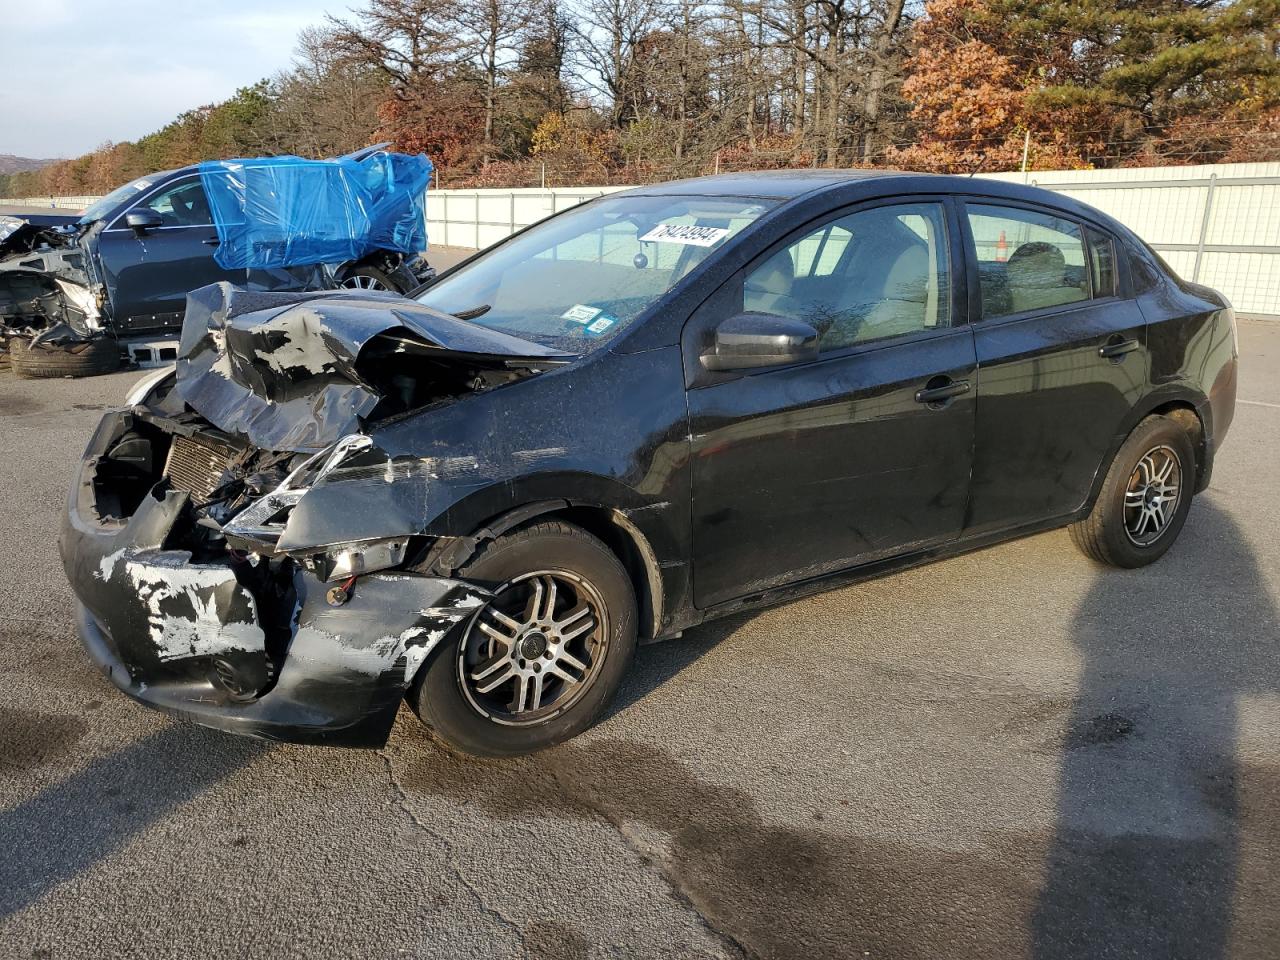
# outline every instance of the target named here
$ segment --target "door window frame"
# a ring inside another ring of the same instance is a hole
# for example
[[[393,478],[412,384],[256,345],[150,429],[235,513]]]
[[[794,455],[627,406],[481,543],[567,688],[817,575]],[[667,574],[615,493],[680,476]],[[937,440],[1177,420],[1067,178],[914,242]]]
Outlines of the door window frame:
[[[181,185],[190,180],[200,180],[198,172],[175,177],[151,188],[148,192],[136,198],[126,207],[110,220],[102,232],[132,233],[132,229],[127,226],[116,226],[128,213],[147,203],[162,192]],[[195,229],[216,229],[211,221],[209,224],[188,224],[161,226],[149,228],[148,232]]]
[[[699,305],[682,326],[680,342],[685,369],[686,389],[695,389],[749,376],[761,376],[777,371],[838,360],[895,346],[952,334],[967,327],[971,321],[971,298],[966,289],[969,283],[964,238],[960,231],[962,218],[958,197],[945,193],[905,193],[866,199],[828,210],[790,229],[740,268]],[[906,206],[933,202],[940,207],[947,238],[946,249],[949,283],[945,294],[949,299],[948,324],[860,342],[822,352],[814,360],[736,371],[713,372],[701,367],[700,356],[709,345],[708,338],[715,325],[743,309],[741,294],[747,277],[779,252],[825,226],[860,212],[890,206]]]
[[[963,238],[968,294],[968,314],[974,325],[991,326],[1054,315],[1130,299],[1127,273],[1122,272],[1117,252],[1121,247],[1113,231],[1098,223],[1074,213],[1038,203],[976,194],[955,195],[959,225]],[[970,207],[999,207],[1021,210],[1071,223],[1079,229],[1089,296],[1075,301],[987,318],[982,313],[981,280],[979,274],[979,260],[968,214]],[[1087,240],[1086,228],[1094,230],[1109,239],[1113,250],[1114,294],[1104,297],[1094,297],[1096,280]]]

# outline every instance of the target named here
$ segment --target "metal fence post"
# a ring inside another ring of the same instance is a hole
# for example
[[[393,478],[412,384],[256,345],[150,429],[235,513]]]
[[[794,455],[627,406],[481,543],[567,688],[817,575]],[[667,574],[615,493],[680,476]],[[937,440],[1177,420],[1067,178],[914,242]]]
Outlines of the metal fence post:
[[[444,233],[443,246],[449,246],[449,211],[448,207],[449,193],[446,191],[441,191],[442,205],[442,214],[444,226]]]
[[[477,250],[481,247],[480,238],[480,195],[478,189],[474,195],[475,244],[474,245]]]
[[[516,205],[516,196],[513,188],[509,194],[509,220],[510,224],[509,229],[509,235],[516,233],[516,219],[515,215]]]
[[[1217,173],[1211,173],[1206,193],[1204,211],[1199,236],[1193,270],[1192,282],[1198,283],[1200,278],[1201,266],[1206,244],[1207,236],[1211,216]]]

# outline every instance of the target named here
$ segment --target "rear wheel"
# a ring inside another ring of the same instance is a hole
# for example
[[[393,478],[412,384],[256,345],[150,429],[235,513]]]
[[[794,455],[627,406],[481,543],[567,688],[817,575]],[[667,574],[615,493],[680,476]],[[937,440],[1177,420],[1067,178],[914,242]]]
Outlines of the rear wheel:
[[[373,267],[361,266],[349,272],[340,283],[341,287],[351,289],[398,292],[399,288],[386,273]]]
[[[1068,528],[1074,543],[1086,555],[1099,562],[1126,568],[1140,567],[1155,561],[1171,547],[1186,520],[1195,484],[1196,465],[1193,446],[1184,428],[1164,416],[1152,416],[1142,421],[1125,441],[1111,466],[1090,516]]]
[[[83,377],[113,372],[120,367],[120,348],[116,341],[108,337],[98,337],[85,342],[55,345],[36,344],[32,346],[31,341],[23,338],[15,338],[9,341],[10,361],[16,377],[29,379],[48,378]]]
[[[509,756],[532,752],[566,740],[589,727],[611,701],[631,661],[636,643],[636,602],[630,580],[616,556],[598,539],[575,525],[555,521],[538,523],[494,540],[458,572],[461,577],[491,587],[494,596],[456,634],[438,647],[409,697],[417,715],[439,736],[458,750],[482,756]]]

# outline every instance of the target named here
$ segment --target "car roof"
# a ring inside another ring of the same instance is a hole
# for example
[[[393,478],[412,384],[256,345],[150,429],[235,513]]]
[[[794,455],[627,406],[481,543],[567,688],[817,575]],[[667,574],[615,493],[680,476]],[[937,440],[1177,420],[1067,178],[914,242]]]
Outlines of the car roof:
[[[720,174],[641,186],[605,196],[720,196],[778,200],[785,206],[805,198],[811,199],[836,190],[843,194],[839,202],[854,202],[865,199],[915,193],[962,194],[995,200],[1012,200],[1052,207],[1068,213],[1092,219],[1117,232],[1131,234],[1125,227],[1106,214],[1067,195],[1031,185],[982,177],[925,173],[909,171],[853,169],[798,169]]]
[[[849,169],[792,169],[718,174],[640,186],[624,192],[639,195],[685,195],[755,197],[774,199],[790,199],[828,187],[832,187],[858,181],[920,175],[897,171]]]

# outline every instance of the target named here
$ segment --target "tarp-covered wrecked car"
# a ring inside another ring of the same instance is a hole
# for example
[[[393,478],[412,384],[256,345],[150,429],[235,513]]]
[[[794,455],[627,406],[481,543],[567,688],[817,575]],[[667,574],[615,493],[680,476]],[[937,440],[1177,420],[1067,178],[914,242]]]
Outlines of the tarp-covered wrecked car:
[[[15,370],[22,376],[86,375],[114,370],[122,354],[173,359],[172,336],[180,327],[187,292],[223,280],[249,289],[296,291],[344,287],[409,291],[434,274],[420,254],[426,248],[424,196],[431,169],[430,161],[373,147],[331,161],[281,157],[209,162],[137,178],[91,204],[81,215],[0,216],[0,349],[11,349]]]
[[[60,544],[86,647],[115,684],[136,699],[209,725],[269,738],[362,745],[383,743],[403,699],[450,745],[482,756],[524,753],[570,738],[597,719],[616,693],[638,641],[671,637],[700,622],[1060,525],[1091,558],[1121,567],[1153,563],[1173,544],[1233,417],[1237,357],[1232,309],[1217,292],[1178,279],[1134,234],[1093,208],[1031,187],[965,178],[802,171],[684,181],[611,195],[554,216],[445,273],[417,295],[254,293],[214,284],[190,295],[176,367],[137,384],[126,408],[103,417],[72,486]]]

